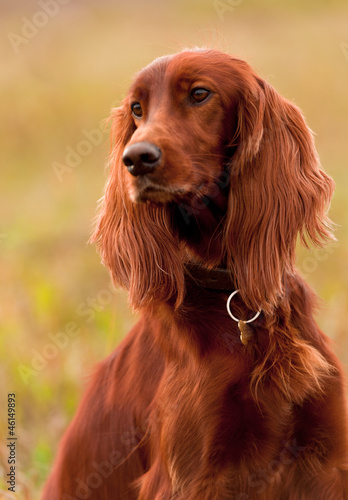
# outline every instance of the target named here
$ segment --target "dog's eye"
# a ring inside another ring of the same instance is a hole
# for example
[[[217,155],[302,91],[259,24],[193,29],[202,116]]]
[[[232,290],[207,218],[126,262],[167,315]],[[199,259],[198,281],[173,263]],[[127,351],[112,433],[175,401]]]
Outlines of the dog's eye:
[[[211,93],[210,91],[204,88],[197,88],[199,87],[195,88],[191,91],[191,98],[193,102],[200,103],[207,99]]]
[[[134,116],[138,118],[142,117],[142,113],[143,115],[141,104],[139,102],[135,102],[131,105],[131,109]]]

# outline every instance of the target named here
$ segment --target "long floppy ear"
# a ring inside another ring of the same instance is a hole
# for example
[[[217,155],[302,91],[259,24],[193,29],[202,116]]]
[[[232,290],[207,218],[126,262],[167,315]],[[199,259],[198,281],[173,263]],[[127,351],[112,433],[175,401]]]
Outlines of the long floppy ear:
[[[227,264],[235,278],[245,303],[253,310],[261,308],[267,313],[271,313],[284,295],[284,274],[294,272],[296,240],[298,233],[303,244],[307,245],[307,239],[320,247],[327,239],[334,239],[326,212],[334,190],[334,182],[319,168],[319,162],[312,135],[299,109],[295,105],[283,98],[268,84],[250,72],[240,97],[238,124],[238,147],[232,159],[229,206],[224,235],[224,248],[227,258]]]
[[[129,175],[122,161],[122,155],[124,148],[134,131],[134,125],[127,109],[127,99],[122,106],[113,110],[110,118],[112,122],[111,141],[110,170],[104,196],[101,203],[100,210],[95,231],[90,241],[97,243],[101,254],[103,263],[109,268],[114,283],[128,289],[131,304],[136,308],[142,307],[155,299],[166,300],[174,297],[177,303],[182,301],[184,290],[184,282],[183,269],[178,242],[174,237],[170,227],[168,212],[165,206],[148,203],[139,204],[131,202],[126,188],[125,175]]]

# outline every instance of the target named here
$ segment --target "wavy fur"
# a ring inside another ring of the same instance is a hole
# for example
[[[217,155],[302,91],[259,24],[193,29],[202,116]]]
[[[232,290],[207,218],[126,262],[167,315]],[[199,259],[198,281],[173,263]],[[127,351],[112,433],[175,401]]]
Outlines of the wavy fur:
[[[111,499],[144,500],[348,500],[347,417],[342,369],[327,340],[314,321],[316,297],[295,269],[295,247],[298,236],[304,244],[321,245],[333,238],[327,212],[334,188],[333,182],[321,169],[311,133],[299,109],[276,92],[243,61],[217,51],[194,50],[158,59],[137,75],[124,102],[111,114],[112,138],[108,180],[93,238],[115,283],[128,290],[131,305],[140,311],[140,319],[115,352],[99,365],[75,417],[63,439],[52,474],[44,490],[42,500]],[[253,324],[253,339],[246,346],[241,343],[237,326],[226,313],[227,292],[203,289],[185,275],[185,265],[192,261],[206,269],[225,267],[240,290],[232,305],[235,316],[246,319],[261,307],[263,313]],[[149,142],[161,150],[160,162],[150,174],[131,175],[121,159],[126,147]],[[141,117],[132,117],[131,106],[135,101],[141,108]]]

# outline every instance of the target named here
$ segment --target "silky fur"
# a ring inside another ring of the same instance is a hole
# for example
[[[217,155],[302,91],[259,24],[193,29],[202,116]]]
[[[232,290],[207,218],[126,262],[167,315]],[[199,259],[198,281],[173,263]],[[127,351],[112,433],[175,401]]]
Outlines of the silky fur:
[[[112,139],[109,177],[93,237],[116,285],[127,288],[131,305],[140,312],[141,318],[115,352],[100,363],[74,419],[62,441],[54,468],[43,492],[43,500],[80,499],[199,500],[342,500],[348,498],[347,422],[342,368],[313,317],[317,298],[295,269],[296,238],[320,246],[333,237],[327,211],[334,189],[333,181],[321,170],[312,135],[299,109],[281,96],[243,61],[214,50],[194,50],[158,59],[137,75],[124,102],[111,113]],[[185,263],[193,261],[206,268],[223,267],[229,270],[240,293],[233,304],[235,315],[244,318],[261,308],[262,314],[253,325],[254,339],[245,346],[240,342],[238,328],[226,312],[227,293],[202,289],[185,276]],[[152,142],[162,149],[162,162],[150,178],[164,189],[163,196],[143,198],[141,179],[132,177],[121,161],[125,147],[140,141]],[[212,97],[196,106],[187,97],[194,86],[211,89]],[[130,107],[134,100],[142,102],[143,117],[133,118]]]

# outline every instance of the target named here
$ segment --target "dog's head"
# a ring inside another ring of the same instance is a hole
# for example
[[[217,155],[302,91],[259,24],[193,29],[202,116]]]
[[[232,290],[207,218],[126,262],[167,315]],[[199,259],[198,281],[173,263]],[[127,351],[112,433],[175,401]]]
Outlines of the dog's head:
[[[326,211],[333,192],[333,182],[320,168],[312,136],[299,109],[281,96],[243,61],[214,50],[195,50],[157,59],[137,75],[126,98],[120,107],[112,111],[112,148],[110,158],[110,172],[94,238],[99,245],[104,262],[109,268],[115,282],[128,288],[133,306],[139,307],[155,299],[166,300],[175,296],[178,305],[184,297],[184,262],[191,258],[209,267],[222,266],[230,270],[248,308],[272,312],[284,294],[284,275],[293,273],[297,235],[305,245],[308,239],[318,245],[332,236]]]

